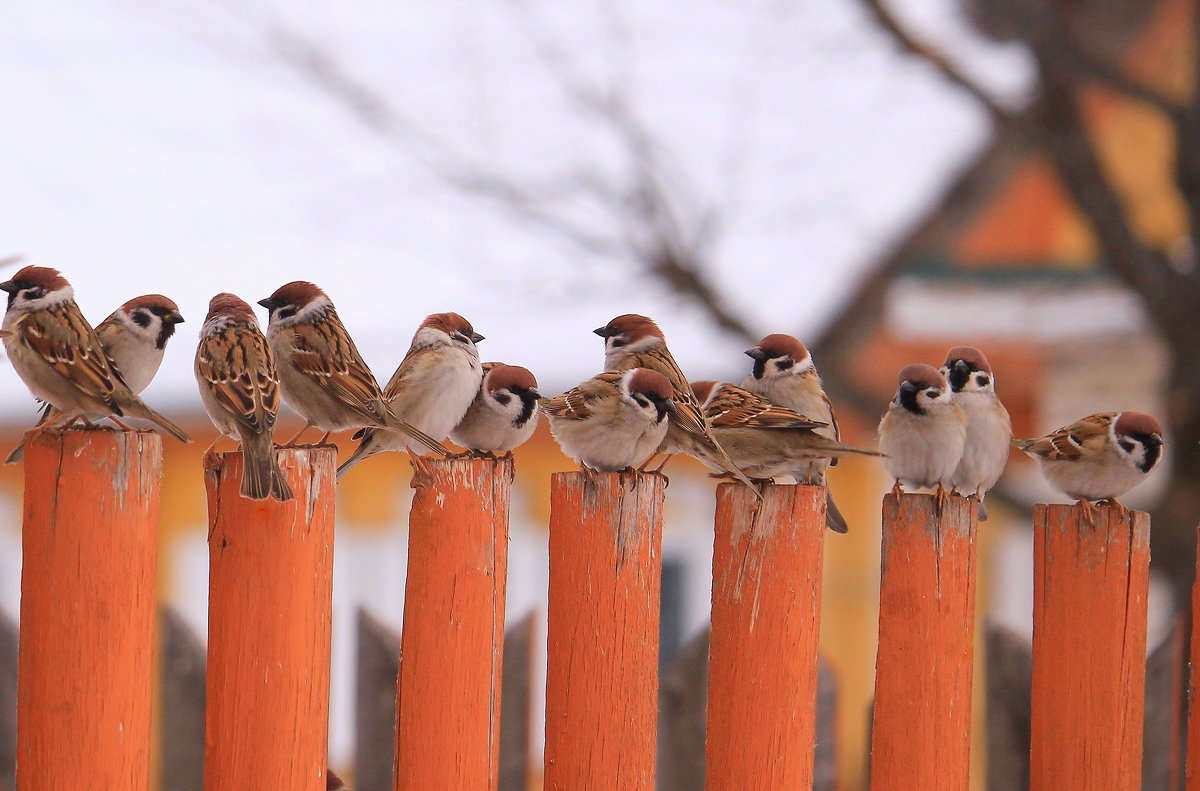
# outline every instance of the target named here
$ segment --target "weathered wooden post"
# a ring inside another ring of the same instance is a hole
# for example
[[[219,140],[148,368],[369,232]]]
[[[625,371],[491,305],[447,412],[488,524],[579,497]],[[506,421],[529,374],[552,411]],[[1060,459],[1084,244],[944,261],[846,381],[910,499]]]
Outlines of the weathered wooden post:
[[[549,554],[550,558],[546,711],[545,788],[549,791],[581,791],[585,789],[619,789],[623,791],[654,791],[662,523],[665,478],[647,474],[573,472],[555,474],[552,479]]]
[[[973,647],[976,579],[976,504],[960,496],[949,497],[940,516],[932,494],[889,494],[884,499],[879,630],[871,753],[871,791],[965,791],[969,786]]]
[[[335,450],[329,446],[279,450],[280,465],[296,497],[288,502],[249,500],[238,495],[243,467],[241,453],[210,455],[205,466],[209,513],[210,583],[206,711],[205,788],[209,791],[242,791],[256,788],[295,791],[325,791],[331,636],[332,576],[334,526]]]
[[[1089,525],[1077,506],[1039,505],[1035,507],[1034,612],[1030,791],[1103,788],[1109,791],[1135,791],[1140,788],[1146,655],[1150,517],[1143,512],[1101,507],[1095,525]]]
[[[414,478],[415,493],[409,521],[409,555],[400,661],[395,787],[398,791],[424,791],[437,788],[494,791],[498,785],[501,696],[510,485],[513,473],[511,460],[457,458],[423,461],[427,474],[418,472]]]
[[[718,486],[714,545],[712,623],[709,651],[707,729],[707,791],[789,791],[812,788],[816,718],[818,642],[826,495],[823,486],[769,485],[762,487],[762,500],[741,483]]]
[[[70,430],[26,432],[26,439],[18,693],[18,786],[24,789],[117,789],[143,791],[149,789],[155,605],[156,544],[162,457],[160,436],[150,431]]]

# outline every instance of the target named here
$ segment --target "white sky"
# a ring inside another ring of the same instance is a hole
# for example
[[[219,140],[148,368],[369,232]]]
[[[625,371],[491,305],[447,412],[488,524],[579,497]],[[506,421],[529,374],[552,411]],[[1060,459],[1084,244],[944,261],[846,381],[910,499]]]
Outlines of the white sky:
[[[258,21],[285,12],[287,23],[318,38],[430,136],[521,182],[545,183],[579,171],[612,172],[612,141],[570,107],[534,51],[539,35],[553,42],[589,81],[621,86],[701,205],[718,204],[723,216],[713,277],[759,330],[815,334],[865,267],[917,216],[986,135],[986,123],[972,105],[874,31],[854,0],[613,3],[288,3],[278,12],[233,0],[146,4],[123,0],[10,0],[0,29],[0,95],[5,97],[0,143],[0,256],[24,252],[27,262],[60,267],[73,283],[84,311],[95,323],[130,296],[159,290],[179,301],[186,320],[146,398],[169,409],[200,408],[190,368],[195,337],[211,294],[228,289],[253,302],[289,279],[311,279],[327,289],[380,380],[389,377],[421,316],[456,309],[487,337],[482,354],[533,368],[547,392],[558,392],[601,369],[601,342],[589,331],[620,312],[644,312],[659,319],[681,364],[698,378],[742,375],[744,343],[715,333],[700,315],[621,262],[587,255],[480,200],[457,194],[414,158],[418,143],[404,150],[382,142],[281,64],[253,30]],[[1018,53],[968,41],[950,0],[906,0],[906,17],[1010,96],[1019,90],[1027,66]],[[0,401],[15,418],[32,402],[7,364],[0,367]]]

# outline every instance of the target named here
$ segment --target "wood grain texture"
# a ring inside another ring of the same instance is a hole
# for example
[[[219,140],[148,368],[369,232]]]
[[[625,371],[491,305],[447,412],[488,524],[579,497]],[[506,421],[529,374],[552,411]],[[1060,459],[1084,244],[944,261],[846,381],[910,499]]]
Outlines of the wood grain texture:
[[[824,486],[765,485],[762,500],[741,484],[723,484],[717,488],[713,574],[712,626],[709,647],[706,788],[710,791],[789,791],[812,788],[816,713],[819,622],[826,497]]]
[[[414,476],[415,493],[409,521],[409,555],[399,681],[395,790],[422,791],[435,788],[494,791],[498,784],[510,484],[513,476],[512,461],[461,458],[423,461],[428,473]]]
[[[1146,656],[1146,632],[1150,520],[1146,513],[1101,507],[1095,526],[1088,525],[1077,506],[1039,505],[1035,509],[1034,622],[1031,733],[1031,791],[1104,788],[1108,791],[1133,791],[1140,789]]]
[[[932,494],[889,494],[884,497],[879,630],[871,751],[871,791],[966,791],[969,785],[973,646],[976,578],[976,507],[974,502],[958,496],[949,497],[939,518]]]
[[[655,763],[662,521],[665,478],[656,475],[575,472],[552,476],[549,552],[550,557],[546,710],[545,787],[546,791],[583,791],[587,789],[654,791]]]
[[[206,707],[205,787],[207,791],[242,791],[259,787],[297,791],[325,791],[328,718],[334,525],[335,450],[329,446],[279,450],[280,467],[296,495],[290,502],[254,501],[239,496],[242,468],[241,453],[210,455],[205,466],[209,516],[210,580]]]
[[[158,512],[162,457],[160,436],[148,431],[71,430],[64,432],[27,431],[26,440],[18,694],[17,783],[23,789],[116,789],[142,791],[149,789]]]

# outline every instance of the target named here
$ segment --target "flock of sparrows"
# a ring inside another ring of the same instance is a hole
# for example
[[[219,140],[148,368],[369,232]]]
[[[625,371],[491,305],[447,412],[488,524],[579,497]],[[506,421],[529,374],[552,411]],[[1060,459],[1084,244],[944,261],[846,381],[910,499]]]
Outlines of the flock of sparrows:
[[[949,491],[981,500],[1003,471],[1011,443],[1038,459],[1049,482],[1076,499],[1094,519],[1093,499],[1113,501],[1142,480],[1162,456],[1162,431],[1154,418],[1137,412],[1097,413],[1039,439],[1013,440],[1008,413],[994,392],[994,374],[981,351],[965,345],[951,349],[941,370],[918,363],[900,371],[899,388],[879,426],[879,452],[843,444],[831,405],[807,348],[791,335],[769,334],[746,353],[754,363],[741,385],[707,381],[689,383],[672,357],[658,324],[643,315],[623,314],[594,332],[605,340],[605,372],[554,398],[541,397],[533,373],[519,366],[481,362],[476,345],[483,337],[458,313],[431,314],[420,324],[405,358],[382,389],[358,352],[328,296],[315,284],[296,280],[258,302],[270,316],[264,335],[250,305],[229,292],[212,297],[195,358],[195,373],[204,405],[220,436],[238,440],[246,457],[240,493],[249,498],[286,500],[294,496],[279,469],[273,433],[282,396],[305,421],[305,427],[282,446],[291,447],[311,428],[329,434],[356,428],[357,448],[338,470],[339,477],[366,457],[385,451],[408,451],[419,468],[424,451],[447,457],[446,437],[476,454],[508,453],[530,437],[542,412],[563,451],[586,468],[603,471],[646,469],[654,458],[685,452],[718,474],[750,485],[780,477],[824,485],[827,468],[847,454],[878,455],[899,487],[936,488],[939,507]],[[131,299],[93,330],[75,304],[73,289],[57,270],[28,265],[0,286],[9,295],[1,335],[11,362],[32,393],[45,404],[43,428],[108,418],[121,427],[123,416],[147,419],[183,442],[189,437],[138,397],[160,367],[165,345],[183,319],[173,301],[156,294]],[[847,523],[830,499],[827,526],[844,533]]]

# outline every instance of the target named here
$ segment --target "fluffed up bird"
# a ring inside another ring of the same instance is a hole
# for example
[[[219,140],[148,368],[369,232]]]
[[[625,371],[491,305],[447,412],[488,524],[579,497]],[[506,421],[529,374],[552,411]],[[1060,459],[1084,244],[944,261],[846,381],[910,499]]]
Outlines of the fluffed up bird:
[[[987,520],[982,498],[999,481],[1007,462],[1012,434],[1010,415],[995,392],[995,378],[986,356],[975,347],[957,346],[950,349],[940,371],[950,385],[953,401],[961,407],[965,415],[967,432],[962,455],[952,479],[953,489],[959,493],[978,499],[979,520]]]
[[[74,300],[73,287],[56,269],[28,265],[17,272],[11,280],[0,283],[0,289],[8,294],[7,307],[1,332],[7,353],[16,371],[35,397],[49,404],[61,413],[45,423],[47,427],[65,421],[68,425],[78,419],[109,417],[126,429],[116,418],[127,416],[147,419],[181,441],[191,442],[180,428],[145,404],[130,388],[108,357],[96,332],[87,322]]]
[[[435,452],[446,453],[440,443],[396,416],[386,402],[377,382],[342,323],[331,300],[317,285],[304,281],[294,281],[278,288],[271,296],[257,302],[269,311],[268,337],[279,375],[283,398],[305,419],[306,425],[284,445],[289,448],[311,427],[325,432],[319,443],[324,445],[331,433],[369,427],[390,429]]]
[[[243,454],[243,473],[240,491],[242,496],[259,501],[271,497],[281,501],[292,500],[293,494],[278,465],[273,438],[280,398],[278,378],[269,346],[258,325],[251,306],[231,293],[220,293],[211,299],[195,358],[195,374],[204,408],[221,434],[205,453],[210,452],[223,437],[233,437],[241,443]]]
[[[635,314],[625,314],[612,319],[608,324],[593,331],[605,340],[605,366],[607,371],[618,372],[640,367],[653,370],[664,376],[672,386],[675,409],[671,414],[666,437],[658,452],[669,455],[680,451],[692,455],[709,466],[715,465],[757,491],[752,482],[733,462],[721,447],[705,422],[698,403],[687,380],[668,349],[663,333],[654,321],[647,317]]]
[[[483,372],[476,344],[484,339],[465,318],[456,313],[438,313],[426,317],[417,330],[409,350],[384,390],[384,396],[393,414],[436,442],[444,440],[463,418],[479,390]],[[385,451],[406,451],[414,448],[414,440],[394,430],[368,428],[354,435],[361,440],[351,456],[337,469],[339,478],[365,458]],[[448,455],[448,451],[442,446],[440,455]]]
[[[1012,444],[1037,460],[1045,477],[1051,485],[1078,501],[1090,525],[1095,523],[1096,511],[1092,501],[1105,501],[1114,506],[1120,506],[1116,499],[1143,481],[1161,459],[1163,447],[1162,429],[1156,418],[1143,413],[1126,411],[1093,414],[1040,438],[1012,440]]]
[[[676,408],[673,386],[661,373],[645,368],[634,368],[625,371],[602,373],[559,396],[541,402],[541,407],[547,416],[552,433],[565,454],[587,468],[602,471],[627,471],[649,459],[659,447],[667,433],[669,418]]]
[[[137,297],[124,303],[96,327],[96,333],[107,356],[132,392],[139,395],[151,383],[161,364],[167,342],[173,336],[177,324],[185,322],[175,302],[162,295],[152,294]],[[24,456],[24,444],[23,440],[10,454],[5,463],[14,463]],[[47,404],[36,426],[56,416],[57,410]]]
[[[450,434],[450,440],[472,452],[485,454],[508,453],[529,439],[536,428],[539,413],[537,405],[540,398],[535,377],[527,368],[495,362],[483,363],[483,376],[478,393],[463,418]]]
[[[841,434],[832,406],[808,349],[795,337],[784,334],[772,334],[766,336],[745,353],[754,360],[751,372],[742,383],[742,387],[774,403],[782,405],[825,425],[814,429],[816,433],[833,440],[841,441]],[[826,486],[826,469],[837,464],[837,459],[818,458],[810,461],[803,482]],[[848,525],[833,499],[832,494],[827,494],[827,524],[830,529],[839,533],[848,533]]]
[[[885,455],[884,466],[896,481],[893,491],[899,495],[902,485],[917,488],[935,488],[939,515],[944,505],[947,489],[952,486],[953,475],[962,456],[966,435],[966,420],[963,410],[955,403],[945,378],[931,366],[923,364],[908,365],[899,372],[899,389],[879,424],[880,450]]]

